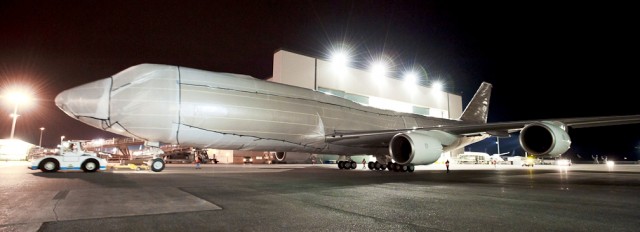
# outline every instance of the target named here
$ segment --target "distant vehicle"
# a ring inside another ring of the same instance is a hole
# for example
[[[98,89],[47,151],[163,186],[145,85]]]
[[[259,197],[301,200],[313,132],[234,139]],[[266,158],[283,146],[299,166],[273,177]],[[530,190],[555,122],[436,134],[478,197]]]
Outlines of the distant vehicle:
[[[459,156],[458,159],[458,163],[461,164],[488,164],[491,159],[491,157],[489,154],[480,152],[465,152]]]
[[[214,153],[214,157],[210,158],[206,150],[196,150],[194,154],[200,157],[201,162],[206,164],[207,163],[211,162],[212,163],[217,164],[219,161],[215,158],[215,154]]]
[[[32,160],[30,167],[33,170],[39,169],[43,172],[55,172],[59,170],[81,170],[85,172],[95,172],[98,170],[106,170],[107,166],[107,162],[105,159],[98,157],[96,153],[83,150],[81,141],[66,141],[62,143],[58,154],[48,155]]]
[[[164,159],[165,163],[190,163],[193,161],[189,158],[190,154],[189,152],[174,152],[176,153],[171,153],[168,155],[164,156]]]
[[[533,167],[535,163],[535,159],[531,158],[527,158],[522,164],[523,167]]]
[[[249,156],[245,156],[244,158],[243,156],[243,163],[247,164],[251,164],[253,163],[253,159]]]

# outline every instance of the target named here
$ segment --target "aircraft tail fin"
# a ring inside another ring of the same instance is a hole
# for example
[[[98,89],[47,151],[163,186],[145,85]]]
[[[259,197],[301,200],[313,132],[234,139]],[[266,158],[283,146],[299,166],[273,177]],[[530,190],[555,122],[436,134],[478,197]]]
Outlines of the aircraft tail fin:
[[[479,123],[486,123],[488,114],[489,102],[491,93],[492,85],[486,82],[483,82],[461,115],[459,120],[466,122]]]

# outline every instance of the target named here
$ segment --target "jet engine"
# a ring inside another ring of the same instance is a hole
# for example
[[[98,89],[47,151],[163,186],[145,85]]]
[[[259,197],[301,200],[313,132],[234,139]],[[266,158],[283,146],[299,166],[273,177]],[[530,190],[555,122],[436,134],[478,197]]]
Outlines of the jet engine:
[[[286,157],[286,153],[284,152],[276,152],[275,156],[276,160],[280,162],[285,161]]]
[[[557,157],[559,156],[570,148],[571,141],[564,124],[557,122],[543,121],[526,125],[520,133],[519,141],[523,149],[529,153],[538,156],[542,156],[549,155],[547,156]]]
[[[272,156],[275,158],[274,162],[277,163],[311,163],[311,155],[310,153],[300,152],[273,152],[276,153]]]
[[[440,141],[434,137],[416,132],[410,133],[400,133],[395,135],[391,140],[389,147],[390,154],[397,164],[404,165],[412,164],[417,165],[424,165],[433,163],[437,161],[443,151],[443,147]]]

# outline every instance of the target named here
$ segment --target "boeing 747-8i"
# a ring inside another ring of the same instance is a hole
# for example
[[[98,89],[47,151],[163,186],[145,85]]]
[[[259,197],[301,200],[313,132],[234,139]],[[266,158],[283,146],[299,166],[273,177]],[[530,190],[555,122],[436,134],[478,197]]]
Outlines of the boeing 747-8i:
[[[318,154],[337,154],[344,158],[337,164],[341,168],[355,168],[355,162],[348,159],[353,155],[373,155],[377,160],[371,167],[377,170],[393,169],[405,171],[414,171],[414,165],[427,165],[436,162],[442,153],[463,147],[495,135],[520,132],[519,139],[522,148],[530,154],[541,156],[558,156],[570,148],[571,141],[567,131],[567,127],[589,127],[640,123],[640,115],[535,120],[487,123],[490,96],[492,84],[482,83],[460,117],[454,120],[398,112],[365,106],[346,99],[303,88],[266,81],[243,75],[205,71],[178,66],[154,64],[139,64],[109,77],[63,91],[55,99],[56,105],[68,115],[91,126],[120,135],[147,140],[149,145],[174,144],[203,148],[287,152],[300,152]],[[152,171],[162,171],[166,165],[160,157],[149,160]]]

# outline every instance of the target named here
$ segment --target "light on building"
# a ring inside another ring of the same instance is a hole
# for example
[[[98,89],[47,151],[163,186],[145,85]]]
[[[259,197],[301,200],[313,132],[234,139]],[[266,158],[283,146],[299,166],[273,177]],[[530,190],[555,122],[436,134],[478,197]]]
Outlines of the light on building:
[[[330,61],[332,65],[333,66],[339,68],[343,68],[348,66],[350,62],[349,54],[346,51],[342,50],[336,50],[331,54]]]
[[[378,61],[371,64],[371,72],[372,76],[377,77],[385,77],[388,71],[388,65],[385,63],[381,61]]]
[[[403,79],[406,84],[416,84],[418,80],[418,76],[415,71],[408,71],[404,73]]]
[[[437,81],[433,82],[431,86],[432,90],[439,92],[441,92],[443,90],[443,86],[441,82]]]

